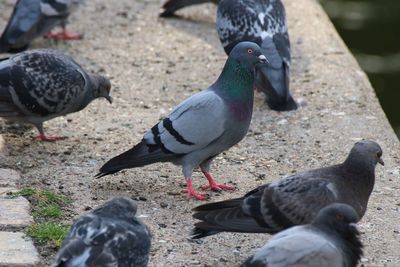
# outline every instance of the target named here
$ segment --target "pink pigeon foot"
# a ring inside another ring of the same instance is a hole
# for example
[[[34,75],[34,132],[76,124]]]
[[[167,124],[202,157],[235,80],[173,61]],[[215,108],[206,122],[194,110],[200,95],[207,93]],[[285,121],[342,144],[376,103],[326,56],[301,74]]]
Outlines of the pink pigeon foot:
[[[45,36],[50,39],[61,40],[79,40],[83,38],[84,37],[80,34],[78,34],[70,33],[65,30],[62,30],[64,31],[53,33],[54,32],[50,32]]]
[[[34,138],[37,140],[44,141],[50,141],[63,140],[67,138],[68,137],[60,136],[47,136],[44,134],[40,134]]]
[[[209,182],[209,185],[205,185],[200,187],[204,190],[208,190],[210,189],[214,191],[229,190],[235,190],[236,188],[236,187],[223,184],[217,184],[213,178],[210,173],[206,172],[203,171],[203,173]]]
[[[207,195],[203,193],[196,192],[193,187],[192,185],[192,181],[189,177],[189,179],[186,179],[187,187],[188,188],[183,191],[186,193],[187,198],[195,197],[198,200],[205,200],[207,199]]]

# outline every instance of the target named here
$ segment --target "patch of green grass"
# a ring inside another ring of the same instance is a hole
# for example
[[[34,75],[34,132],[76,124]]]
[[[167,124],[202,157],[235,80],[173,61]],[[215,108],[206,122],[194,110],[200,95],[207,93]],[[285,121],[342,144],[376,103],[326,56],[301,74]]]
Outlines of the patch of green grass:
[[[48,190],[43,190],[30,188],[26,188],[14,193],[13,192],[13,196],[22,196],[28,198],[32,201],[40,202],[38,203],[40,204],[65,204],[69,202],[67,198],[66,197],[56,193]]]
[[[26,231],[27,236],[28,236],[35,240],[41,244],[48,243],[52,243],[54,246],[59,247],[67,234],[69,230],[70,226],[52,222],[48,223],[40,223],[34,224],[28,227]]]
[[[40,245],[45,245],[57,248],[59,247],[69,230],[69,226],[61,223],[63,215],[63,208],[72,201],[64,196],[48,190],[30,188],[26,188],[12,194],[13,197],[23,196],[30,201],[32,208],[32,213],[35,223],[26,229],[26,235],[31,238]]]
[[[62,214],[62,207],[70,202],[66,197],[51,191],[47,190],[42,190],[30,188],[26,188],[12,194],[14,197],[21,196],[25,197],[29,199],[32,205],[34,218],[39,220],[54,219],[60,218]]]
[[[62,210],[61,210],[60,206],[56,205],[47,205],[47,206],[39,208],[38,210],[33,213],[34,217],[45,217],[52,218],[57,219],[55,218],[60,218],[62,214]]]

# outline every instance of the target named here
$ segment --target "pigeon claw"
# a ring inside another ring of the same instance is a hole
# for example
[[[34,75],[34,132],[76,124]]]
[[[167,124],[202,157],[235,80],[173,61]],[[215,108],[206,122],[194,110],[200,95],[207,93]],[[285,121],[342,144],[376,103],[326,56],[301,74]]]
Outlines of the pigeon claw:
[[[201,193],[195,191],[192,185],[192,181],[191,178],[187,178],[186,181],[187,185],[187,189],[184,190],[184,191],[186,194],[187,198],[195,197],[198,200],[206,200],[208,198],[207,194]]]
[[[68,137],[62,136],[47,136],[43,134],[41,134],[35,137],[36,140],[45,141],[50,141],[63,140],[67,138]]]
[[[205,185],[201,187],[204,190],[208,190],[210,189],[214,191],[229,190],[235,190],[236,188],[236,187],[223,184],[217,184],[209,172],[202,170],[202,171],[204,175],[207,179],[209,183],[209,185]]]
[[[223,184],[219,184],[213,183],[215,184],[205,185],[201,186],[202,190],[210,190],[220,192],[218,191],[227,190],[235,190],[236,188],[235,186],[231,186]]]
[[[189,192],[189,190],[186,194],[187,198],[191,198],[193,197],[197,199],[198,200],[205,200],[209,197],[206,194],[197,192],[195,191]]]

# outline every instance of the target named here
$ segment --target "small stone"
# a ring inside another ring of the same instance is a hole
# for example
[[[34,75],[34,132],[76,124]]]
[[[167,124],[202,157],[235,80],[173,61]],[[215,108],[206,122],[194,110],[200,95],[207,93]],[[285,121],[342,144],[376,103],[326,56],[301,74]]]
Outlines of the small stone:
[[[167,225],[163,223],[161,223],[157,225],[161,228],[167,228]]]
[[[164,208],[168,207],[168,204],[164,202],[160,203],[160,205],[163,209]]]

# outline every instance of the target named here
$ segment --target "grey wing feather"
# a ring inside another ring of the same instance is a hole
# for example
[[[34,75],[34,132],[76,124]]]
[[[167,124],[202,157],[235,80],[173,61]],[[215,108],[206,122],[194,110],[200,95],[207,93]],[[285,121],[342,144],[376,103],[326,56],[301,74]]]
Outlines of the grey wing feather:
[[[225,104],[221,98],[211,90],[198,93],[189,98],[177,106],[167,117],[172,123],[172,129],[165,124],[165,120],[161,122],[157,125],[161,141],[166,148],[176,154],[185,154],[206,147],[224,133],[224,124],[226,113]],[[153,131],[149,131],[145,134],[144,139],[147,144],[155,144]]]
[[[237,43],[244,41],[251,41],[256,43],[261,46],[262,40],[268,37],[272,38],[277,33],[287,33],[286,17],[283,5],[280,1],[271,1],[267,0],[255,1],[249,1],[245,0],[232,2],[227,0],[222,0],[219,5],[217,16],[217,28],[220,39],[228,55],[230,52]]]
[[[286,221],[294,225],[310,223],[320,209],[327,205],[336,201],[337,197],[335,186],[329,179],[329,177],[318,178],[314,176],[313,172],[304,172],[272,183],[263,191],[261,206],[261,212],[264,218],[264,219],[279,222]],[[286,225],[287,227],[292,225]]]
[[[11,58],[12,64],[9,80],[11,93],[13,96],[14,102],[26,115],[35,114],[42,116],[48,116],[54,114],[60,115],[77,110],[74,110],[81,105],[80,101],[84,101],[83,97],[86,93],[85,86],[87,81],[82,69],[69,57],[57,52],[50,50],[36,50],[19,54]]]

